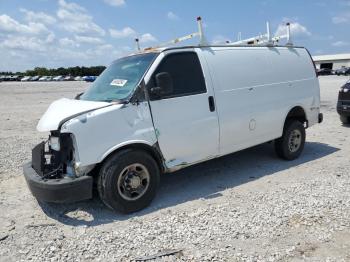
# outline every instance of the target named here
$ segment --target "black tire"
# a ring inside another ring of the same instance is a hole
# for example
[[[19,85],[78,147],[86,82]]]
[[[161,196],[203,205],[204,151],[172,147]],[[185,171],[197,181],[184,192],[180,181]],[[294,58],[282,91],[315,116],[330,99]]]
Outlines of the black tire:
[[[126,149],[117,153],[108,158],[103,164],[100,170],[97,184],[100,197],[104,204],[114,210],[124,213],[129,213],[138,211],[148,206],[152,201],[156,194],[157,188],[159,184],[160,176],[159,168],[156,161],[147,153],[141,150]],[[122,171],[129,166],[135,164],[139,164],[148,170],[149,177],[148,185],[144,192],[138,199],[132,200],[125,199],[125,194],[121,192],[126,189],[119,186],[119,181],[122,180],[125,182],[125,176],[123,176]]]
[[[344,116],[343,117],[341,114],[340,119],[343,124],[350,124],[350,117]]]
[[[275,140],[275,150],[277,155],[281,158],[287,160],[293,160],[299,157],[304,147],[306,134],[305,133],[305,127],[300,121],[291,119],[292,120],[287,120],[284,127],[283,134],[280,138]],[[294,139],[298,139],[299,143],[298,147],[291,142],[291,138],[294,142]]]

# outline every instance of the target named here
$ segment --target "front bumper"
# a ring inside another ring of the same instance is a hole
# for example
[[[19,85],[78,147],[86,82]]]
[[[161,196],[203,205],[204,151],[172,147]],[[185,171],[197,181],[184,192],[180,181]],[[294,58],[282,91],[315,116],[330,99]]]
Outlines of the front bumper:
[[[338,101],[337,106],[337,111],[339,115],[349,117],[350,115],[350,100],[348,101]]]
[[[25,178],[29,188],[32,193],[38,200],[46,202],[62,203],[73,202],[79,201],[92,198],[93,180],[92,176],[84,176],[77,178],[73,178],[65,177],[58,179],[44,179],[40,176],[37,173],[32,167],[31,161],[23,166],[23,170]]]

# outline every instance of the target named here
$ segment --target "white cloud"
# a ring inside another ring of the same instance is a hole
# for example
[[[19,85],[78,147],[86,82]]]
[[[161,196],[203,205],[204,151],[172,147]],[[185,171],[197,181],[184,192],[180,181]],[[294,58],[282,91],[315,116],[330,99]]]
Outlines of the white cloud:
[[[8,49],[21,50],[40,51],[44,51],[45,49],[45,43],[41,40],[37,38],[33,37],[17,36],[12,37],[8,38],[1,43],[0,42],[0,46]]]
[[[32,22],[28,23],[28,25],[20,23],[9,16],[5,14],[4,15],[0,15],[0,31],[11,33],[37,34],[46,33],[48,32],[48,30],[44,24],[40,23],[36,23]]]
[[[140,40],[141,43],[155,42],[158,41],[153,35],[149,33],[146,33],[142,35],[139,40]]]
[[[344,13],[339,15],[332,18],[332,22],[335,24],[350,23],[350,12],[346,13]]]
[[[349,46],[350,44],[349,42],[341,41],[337,41],[333,43],[332,42],[332,46],[337,47],[342,47]]]
[[[167,18],[171,20],[179,20],[179,18],[176,14],[171,11],[170,10],[167,14]]]
[[[116,6],[117,7],[122,6],[126,4],[125,1],[126,0],[104,0],[104,2],[112,6]]]
[[[102,36],[105,35],[105,30],[93,22],[93,17],[87,14],[84,8],[74,3],[68,3],[63,0],[59,0],[59,9],[57,12],[57,16],[60,20],[60,26],[65,30],[69,32],[74,33],[88,35],[98,35]]]
[[[295,22],[290,24],[290,28],[292,37],[304,37],[311,36],[311,32],[309,32],[307,28],[299,23],[297,22]],[[287,28],[285,24],[285,23],[279,25],[275,34],[277,36],[279,36],[287,34]]]
[[[121,30],[111,29],[109,30],[111,37],[116,38],[122,38],[135,37],[136,35],[136,31],[129,27],[126,27]]]
[[[68,10],[76,12],[81,11],[79,12],[83,12],[87,10],[83,7],[75,3],[68,3],[64,0],[59,0],[58,3],[60,7],[65,9]]]
[[[99,44],[103,43],[103,40],[100,38],[96,37],[80,36],[76,35],[75,38],[76,42],[80,43],[95,44]]]
[[[65,38],[61,38],[59,41],[60,45],[65,46],[79,46],[75,41],[66,37]]]
[[[25,14],[25,20],[29,22],[39,22],[48,25],[54,24],[57,20],[53,17],[49,15],[42,12],[35,12],[31,11],[22,8],[19,10]]]

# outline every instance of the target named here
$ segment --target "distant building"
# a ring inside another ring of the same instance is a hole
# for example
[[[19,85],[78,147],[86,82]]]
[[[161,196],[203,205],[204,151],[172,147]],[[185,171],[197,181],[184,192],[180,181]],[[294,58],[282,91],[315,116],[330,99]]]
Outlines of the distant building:
[[[350,53],[348,53],[346,54],[324,55],[317,56],[313,56],[313,59],[318,69],[327,68],[335,70],[344,67],[350,67]]]

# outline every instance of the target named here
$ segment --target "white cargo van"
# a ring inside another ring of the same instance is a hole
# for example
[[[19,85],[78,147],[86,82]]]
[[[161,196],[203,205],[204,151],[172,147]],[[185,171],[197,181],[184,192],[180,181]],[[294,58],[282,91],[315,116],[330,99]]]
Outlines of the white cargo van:
[[[61,99],[53,102],[40,120],[37,129],[41,132],[51,132],[48,141],[40,143],[33,149],[32,162],[24,165],[24,173],[28,184],[34,196],[40,200],[51,202],[76,201],[92,197],[93,182],[95,181],[102,201],[111,208],[123,212],[137,211],[149,205],[155,195],[161,174],[177,170],[266,142],[273,141],[278,156],[288,160],[296,159],[303,150],[305,139],[305,128],[321,122],[319,85],[312,59],[305,48],[288,46],[249,46],[223,45],[219,46],[196,46],[153,49],[118,59],[109,66],[85,92],[75,99]]]

